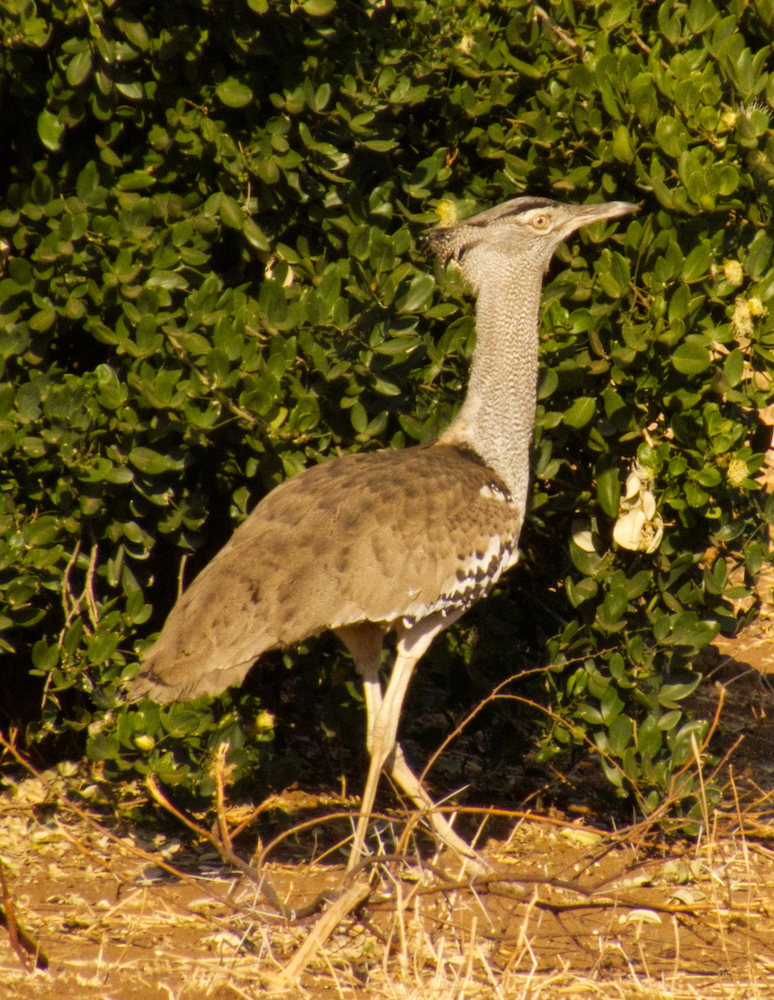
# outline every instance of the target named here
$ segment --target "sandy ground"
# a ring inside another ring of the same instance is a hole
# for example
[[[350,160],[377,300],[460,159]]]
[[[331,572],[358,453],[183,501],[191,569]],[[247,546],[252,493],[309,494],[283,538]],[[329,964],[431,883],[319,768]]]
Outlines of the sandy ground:
[[[480,848],[494,871],[473,881],[459,876],[453,857],[419,862],[409,836],[400,859],[376,863],[348,882],[337,856],[319,859],[333,803],[297,795],[295,820],[316,819],[270,852],[255,881],[234,871],[202,836],[144,831],[125,822],[131,802],[112,816],[89,775],[64,768],[38,777],[17,772],[0,799],[4,928],[0,928],[0,996],[23,1000],[175,1000],[249,998],[284,992],[315,997],[774,997],[774,828],[770,824],[774,777],[774,699],[767,674],[773,669],[769,625],[764,621],[732,643],[722,641],[703,660],[707,679],[697,695],[696,709],[711,715],[724,685],[723,738],[728,746],[745,737],[721,773],[725,799],[694,836],[666,838],[653,822],[617,832],[595,829],[590,817],[509,813],[504,822],[511,833]],[[396,811],[379,824],[386,845],[412,818]],[[296,912],[324,891],[330,898],[300,920],[278,910],[277,899]],[[236,853],[249,860],[255,837],[236,841]],[[328,921],[338,895],[342,911]]]
[[[737,985],[741,996],[774,995],[769,976],[774,976],[774,860],[769,833],[759,813],[743,815],[744,837],[733,813],[720,812],[710,834],[668,852],[643,828],[638,844],[557,819],[521,819],[506,843],[490,843],[485,853],[498,870],[472,887],[456,880],[453,871],[395,862],[374,869],[369,896],[356,912],[348,913],[298,977],[299,985],[312,996],[391,996],[434,987],[438,996],[620,995],[621,985],[638,992],[647,987],[665,996],[730,996]],[[5,874],[18,925],[38,945],[38,962],[47,961],[48,969],[32,971],[32,958],[21,948],[28,970],[6,940],[0,955],[0,978],[13,998],[140,998],[249,997],[278,992],[283,969],[320,920],[319,913],[301,922],[280,919],[257,885],[230,872],[215,855],[157,837],[157,844],[179,872],[175,876],[134,853],[138,840],[119,842],[58,806],[44,805],[30,837],[29,812],[10,805],[3,813]],[[342,867],[268,864],[263,872],[283,901],[298,909],[326,889],[341,889]],[[30,781],[21,796],[37,791]]]

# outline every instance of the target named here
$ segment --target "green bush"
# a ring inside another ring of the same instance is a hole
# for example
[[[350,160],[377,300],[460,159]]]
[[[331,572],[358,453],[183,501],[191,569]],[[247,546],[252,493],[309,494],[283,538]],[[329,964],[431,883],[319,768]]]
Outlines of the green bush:
[[[461,398],[475,333],[470,299],[453,279],[437,288],[417,241],[445,200],[462,215],[528,191],[565,200],[636,199],[644,208],[634,220],[588,230],[560,251],[546,288],[533,499],[522,568],[439,645],[493,681],[532,663],[550,663],[549,683],[539,688],[556,714],[535,731],[539,760],[590,739],[617,791],[653,809],[707,727],[684,709],[699,680],[689,661],[720,629],[735,631],[729,566],[744,561],[747,593],[769,556],[768,529],[774,514],[754,479],[766,446],[757,411],[771,401],[774,337],[771,215],[774,142],[769,125],[774,76],[765,69],[774,17],[773,0],[725,4],[555,3],[542,12],[524,0],[506,2],[298,0],[43,2],[11,0],[3,8],[2,115],[7,152],[0,176],[5,267],[0,286],[0,618],[9,671],[38,677],[39,707],[27,717],[30,740],[73,731],[88,733],[88,753],[116,775],[135,768],[206,793],[211,749],[228,737],[240,775],[270,762],[271,722],[254,693],[236,691],[203,706],[124,708],[125,683],[176,598],[183,555],[200,568],[259,497],[283,478],[331,455],[426,441],[450,421]],[[614,525],[631,511],[643,513],[626,549],[613,540]],[[621,494],[633,470],[642,489]]]

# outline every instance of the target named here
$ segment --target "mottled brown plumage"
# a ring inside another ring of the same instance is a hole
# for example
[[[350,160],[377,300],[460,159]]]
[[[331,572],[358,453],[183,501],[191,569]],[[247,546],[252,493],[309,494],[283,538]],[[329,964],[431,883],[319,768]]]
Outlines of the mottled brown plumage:
[[[538,316],[542,276],[558,244],[580,226],[635,210],[627,203],[573,206],[538,198],[518,198],[452,227],[435,229],[427,240],[442,263],[455,262],[477,295],[476,340],[467,396],[458,416],[436,442],[406,450],[360,454],[330,461],[291,478],[267,496],[179,600],[154,646],[147,652],[130,697],[148,695],[162,702],[218,693],[242,680],[253,662],[265,651],[298,642],[324,629],[333,629],[350,650],[363,681],[367,712],[367,743],[371,761],[349,865],[360,859],[379,775],[384,767],[430,818],[441,839],[478,867],[482,863],[443,819],[407,765],[396,737],[402,703],[413,669],[436,636],[482,596],[516,560],[518,538],[526,510],[538,364]],[[396,633],[396,658],[384,693],[380,681],[382,643],[387,630]]]
[[[400,618],[416,620],[448,607],[469,606],[489,590],[515,551],[521,521],[504,485],[472,451],[454,446],[428,445],[406,450],[359,454],[324,463],[288,480],[269,494],[177,602],[159,639],[149,652],[133,694],[148,694],[163,702],[219,693],[242,680],[258,656],[269,649],[293,644],[327,629],[369,621],[389,627]]]

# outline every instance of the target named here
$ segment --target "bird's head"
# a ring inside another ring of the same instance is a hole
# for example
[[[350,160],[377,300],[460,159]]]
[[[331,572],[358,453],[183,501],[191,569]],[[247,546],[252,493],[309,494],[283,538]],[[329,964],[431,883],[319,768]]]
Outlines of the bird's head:
[[[474,287],[478,288],[484,279],[501,274],[515,266],[541,278],[557,246],[576,230],[590,223],[619,216],[638,210],[638,205],[625,202],[577,205],[560,203],[549,199],[520,196],[455,225],[435,227],[426,237],[427,244],[443,266],[453,261]]]

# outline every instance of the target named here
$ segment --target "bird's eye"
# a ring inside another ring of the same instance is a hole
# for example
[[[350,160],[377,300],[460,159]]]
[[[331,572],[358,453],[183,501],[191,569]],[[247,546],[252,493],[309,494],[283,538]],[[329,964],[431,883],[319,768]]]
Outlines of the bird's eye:
[[[542,214],[534,217],[531,221],[533,228],[540,230],[545,230],[548,226],[550,222],[550,217],[546,214]]]

